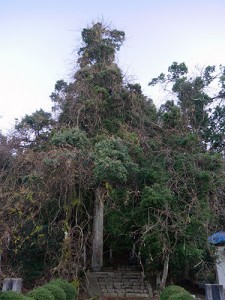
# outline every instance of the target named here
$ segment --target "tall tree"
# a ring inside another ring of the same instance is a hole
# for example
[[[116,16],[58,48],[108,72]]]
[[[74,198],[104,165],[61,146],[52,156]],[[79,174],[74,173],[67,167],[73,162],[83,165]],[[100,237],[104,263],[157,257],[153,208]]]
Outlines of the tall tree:
[[[124,32],[109,28],[101,23],[96,23],[92,27],[84,29],[82,33],[83,47],[80,48],[78,62],[80,69],[74,74],[74,81],[66,87],[66,93],[63,93],[62,97],[58,97],[59,91],[53,94],[53,98],[60,109],[59,122],[60,126],[64,126],[75,127],[85,131],[89,137],[93,139],[94,169],[95,192],[94,211],[93,241],[92,268],[95,270],[100,270],[103,262],[103,229],[104,203],[108,193],[106,186],[109,184],[114,186],[126,182],[129,175],[132,171],[132,161],[123,139],[126,132],[146,130],[147,127],[156,116],[154,105],[143,96],[139,85],[124,84],[122,72],[115,62],[116,51],[118,51],[124,40],[125,36]],[[65,84],[60,84],[61,88],[65,91]]]

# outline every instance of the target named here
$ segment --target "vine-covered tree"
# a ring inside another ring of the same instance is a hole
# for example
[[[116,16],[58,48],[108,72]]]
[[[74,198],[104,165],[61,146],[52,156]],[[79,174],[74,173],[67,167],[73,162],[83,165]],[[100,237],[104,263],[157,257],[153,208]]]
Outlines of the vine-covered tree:
[[[76,73],[74,77],[74,81],[68,85],[62,97],[58,97],[58,89],[59,83],[57,83],[56,92],[53,96],[56,106],[60,108],[59,121],[60,126],[67,126],[85,131],[92,140],[92,146],[90,150],[93,154],[94,161],[93,178],[95,185],[93,185],[95,198],[93,234],[92,259],[92,268],[95,270],[100,270],[103,263],[103,227],[104,203],[109,194],[107,188],[109,185],[115,187],[119,184],[126,184],[128,179],[133,171],[135,164],[129,154],[129,149],[126,141],[124,141],[124,135],[136,131],[146,131],[147,126],[156,118],[155,108],[151,101],[146,99],[143,95],[139,85],[124,84],[122,72],[115,62],[116,51],[118,51],[124,40],[125,36],[124,32],[112,29],[100,23],[96,23],[92,27],[82,30],[83,47],[78,52],[80,56],[78,60],[80,68]],[[61,84],[61,88],[65,90],[65,84]]]
[[[188,277],[195,266],[204,261],[208,250],[206,239],[207,234],[222,223],[220,212],[223,205],[224,164],[223,160],[224,130],[223,105],[216,105],[224,98],[224,68],[217,72],[215,67],[207,67],[197,76],[190,75],[185,64],[174,63],[169,67],[168,75],[163,74],[152,80],[151,84],[162,84],[171,91],[168,100],[158,111],[151,100],[144,96],[139,84],[127,83],[122,72],[116,63],[116,55],[125,40],[124,32],[113,29],[99,22],[82,30],[82,45],[78,53],[78,68],[69,84],[59,79],[51,96],[55,116],[54,122],[50,113],[39,110],[29,116],[27,114],[16,126],[16,140],[0,136],[0,169],[1,232],[3,236],[6,231],[10,238],[10,252],[2,262],[9,274],[16,272],[32,279],[57,274],[69,278],[73,278],[86,269],[100,270],[104,264],[103,255],[103,247],[112,249],[115,259],[122,259],[130,253],[131,257],[145,269],[150,269],[156,274],[160,274],[161,288],[165,286],[168,275]],[[208,90],[215,80],[219,85],[219,92],[213,94]],[[9,267],[13,261],[13,269]]]

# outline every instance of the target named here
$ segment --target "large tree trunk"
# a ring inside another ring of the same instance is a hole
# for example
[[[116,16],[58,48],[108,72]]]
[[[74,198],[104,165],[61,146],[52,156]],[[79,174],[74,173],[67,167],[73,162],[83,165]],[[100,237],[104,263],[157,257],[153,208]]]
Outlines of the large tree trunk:
[[[104,204],[105,188],[99,186],[96,190],[94,208],[94,215],[93,230],[93,234],[92,255],[92,270],[95,271],[100,271],[103,265],[103,228],[104,208]]]
[[[160,285],[160,290],[163,290],[165,287],[168,275],[169,259],[169,255],[168,255],[165,257],[164,264],[163,272]]]

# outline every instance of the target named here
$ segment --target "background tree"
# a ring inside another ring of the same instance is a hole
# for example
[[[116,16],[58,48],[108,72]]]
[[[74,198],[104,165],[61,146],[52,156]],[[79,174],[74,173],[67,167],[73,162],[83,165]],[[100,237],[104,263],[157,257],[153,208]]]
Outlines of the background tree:
[[[28,147],[37,147],[41,145],[43,146],[48,140],[48,136],[52,128],[53,128],[54,122],[52,118],[51,113],[46,112],[41,109],[29,115],[25,115],[25,117],[23,117],[21,121],[16,124],[15,128],[17,131],[17,135],[19,134],[20,138],[22,141],[23,146]]]

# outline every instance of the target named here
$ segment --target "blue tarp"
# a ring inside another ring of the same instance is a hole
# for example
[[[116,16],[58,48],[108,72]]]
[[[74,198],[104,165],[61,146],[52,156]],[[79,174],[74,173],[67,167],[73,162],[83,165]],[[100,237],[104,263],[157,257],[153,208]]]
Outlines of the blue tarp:
[[[225,231],[220,231],[215,233],[209,237],[208,238],[208,242],[212,244],[216,245],[220,244],[225,243]]]

